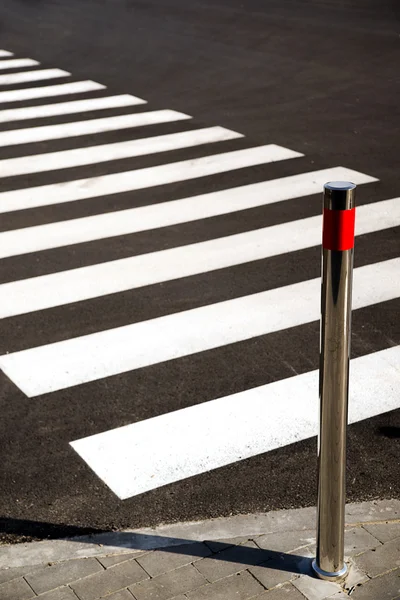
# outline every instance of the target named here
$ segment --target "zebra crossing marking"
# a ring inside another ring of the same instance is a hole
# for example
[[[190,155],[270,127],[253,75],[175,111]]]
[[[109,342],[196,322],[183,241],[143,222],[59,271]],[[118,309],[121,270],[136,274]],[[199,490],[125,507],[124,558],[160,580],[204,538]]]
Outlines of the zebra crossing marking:
[[[316,216],[193,244],[102,263],[8,283],[0,284],[0,318],[9,317],[68,304],[115,293],[225,268],[319,245],[321,241],[322,216]],[[360,235],[382,230],[400,225],[400,198],[358,207],[356,234]]]
[[[26,58],[24,59],[16,59],[6,60],[0,61],[0,70],[6,70],[10,69],[28,67],[37,66],[41,63],[32,59]]]
[[[205,194],[197,196],[164,202],[153,205],[128,209],[85,217],[7,231],[0,234],[0,258],[15,256],[49,249],[140,232],[222,215],[319,193],[324,183],[330,180],[350,180],[359,185],[375,181],[374,177],[340,167],[300,174]]]
[[[29,397],[51,392],[162,362],[201,352],[318,320],[320,315],[320,277],[259,293],[145,321],[0,356],[0,366],[8,377]],[[353,308],[357,309],[400,297],[400,282],[392,276],[400,267],[400,257],[357,268],[354,272]]]
[[[312,371],[221,398],[203,403],[71,442],[71,446],[95,473],[121,500],[242,460],[315,436],[318,432],[318,371]],[[353,359],[350,366],[351,378],[349,410],[349,422],[354,423],[397,408],[400,353],[400,345],[378,352]]]
[[[11,91],[0,91],[0,103],[22,102],[22,101],[66,95],[86,93],[106,89],[107,86],[88,80],[69,83],[31,88],[13,90]]]
[[[317,375],[315,371],[72,442],[70,444],[104,482],[122,499],[315,435],[317,428]],[[30,398],[158,363],[171,360],[319,320],[320,278],[250,295],[0,356],[0,368]],[[321,234],[320,215],[221,238],[0,285],[0,317],[10,317],[218,269],[319,245]],[[361,185],[378,179],[341,166],[152,205],[0,233],[0,258],[9,257],[198,220],[315,194],[328,179],[349,179]],[[0,193],[0,213],[17,211],[150,188],[303,156],[298,152],[271,144],[129,171]],[[243,135],[217,126],[177,134],[0,160],[0,177],[53,171],[239,138]],[[399,346],[353,360],[350,417],[352,422],[396,408],[395,373],[400,355]],[[152,124],[192,118],[171,109],[54,125],[30,127],[0,133],[0,147],[104,132],[150,124],[146,119],[167,117]],[[393,275],[400,266],[400,257],[355,269],[353,307],[357,309],[400,297],[400,287]],[[43,118],[147,103],[136,96],[118,95],[0,111],[0,122]],[[356,225],[358,236],[400,225],[398,197],[359,207]],[[13,102],[105,90],[105,86],[91,80],[0,92],[0,102]],[[68,72],[57,69],[40,69],[0,75],[0,85],[11,85],[69,76]],[[28,59],[0,60],[0,69],[36,66],[40,63]],[[0,59],[14,54],[0,49]]]
[[[137,97],[127,94],[123,95],[108,96],[97,98],[58,103],[59,104],[48,104],[39,106],[2,110],[0,112],[0,123],[16,121],[29,120],[74,114],[79,113],[141,105],[147,102]]]
[[[273,144],[241,150],[238,150],[157,166],[71,181],[0,193],[0,213],[69,202],[154,187],[237,170],[277,161],[290,159],[303,156],[302,154]]]
[[[53,125],[0,132],[0,147],[4,147],[23,144],[101,133],[119,130],[191,119],[189,115],[168,109],[124,115]],[[9,159],[0,162],[1,166],[5,164],[5,173],[8,173],[7,166],[12,169],[12,165],[25,163],[33,157],[24,157],[15,159]],[[59,152],[40,155],[34,155],[35,161],[39,162],[48,156],[51,160],[56,153],[59,159],[66,154]],[[66,152],[90,152],[91,147],[80,150],[71,150]],[[99,146],[104,153],[107,147],[114,148],[115,144]],[[3,177],[3,170],[0,166],[0,173]]]
[[[84,166],[117,160],[164,152],[207,144],[231,140],[243,137],[242,134],[217,126],[213,127],[139,139],[112,143],[69,150],[0,160],[0,177],[6,177],[51,171]],[[145,116],[140,119],[130,119],[131,123],[144,122]],[[123,123],[127,122],[126,115],[121,118]],[[186,114],[181,118],[187,118]],[[104,128],[108,127],[105,122]],[[139,115],[131,115],[135,117]]]
[[[0,75],[0,85],[12,85],[36,81],[52,79],[56,78],[67,77],[71,75],[69,72],[60,69],[55,68],[51,69],[45,69],[41,70],[29,71],[17,73],[12,74]]]

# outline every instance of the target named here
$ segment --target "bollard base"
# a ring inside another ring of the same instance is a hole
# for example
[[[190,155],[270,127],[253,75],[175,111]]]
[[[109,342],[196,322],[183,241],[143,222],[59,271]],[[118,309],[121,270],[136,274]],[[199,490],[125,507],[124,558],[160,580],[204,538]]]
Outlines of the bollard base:
[[[330,581],[341,581],[347,576],[348,572],[348,568],[345,563],[343,567],[340,571],[335,572],[331,572],[325,571],[318,566],[315,558],[312,563],[312,567],[315,574],[318,578],[323,580]]]

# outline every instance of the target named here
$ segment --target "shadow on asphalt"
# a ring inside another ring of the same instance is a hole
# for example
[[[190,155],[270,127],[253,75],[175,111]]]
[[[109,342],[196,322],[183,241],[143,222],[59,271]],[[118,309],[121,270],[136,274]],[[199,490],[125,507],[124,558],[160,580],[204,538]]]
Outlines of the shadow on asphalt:
[[[400,437],[400,427],[392,426],[383,426],[379,428],[379,432],[386,437],[393,439],[399,439]]]
[[[6,518],[0,518],[0,543],[14,543],[22,541],[36,541],[50,539],[68,538],[76,536],[83,536],[95,534],[105,533],[105,530],[100,529],[62,524],[56,524],[30,520]]]

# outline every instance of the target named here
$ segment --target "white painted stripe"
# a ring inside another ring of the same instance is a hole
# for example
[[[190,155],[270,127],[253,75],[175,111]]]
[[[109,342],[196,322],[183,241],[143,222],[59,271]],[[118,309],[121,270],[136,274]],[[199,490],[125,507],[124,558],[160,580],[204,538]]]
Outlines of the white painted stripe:
[[[82,100],[53,104],[5,110],[0,110],[0,123],[25,120],[51,117],[53,116],[66,115],[85,112],[140,105],[146,102],[141,99],[127,94],[123,95],[112,96]]]
[[[171,183],[184,181],[262,164],[304,156],[294,151],[275,145],[257,147],[218,154],[159,166],[55,184],[0,193],[0,213],[74,201],[147,188]]]
[[[243,135],[218,126],[203,129],[138,139],[69,150],[2,160],[0,162],[0,177],[4,177],[71,168],[152,154],[165,152],[235,139],[243,137]],[[131,115],[135,117],[140,115]]]
[[[14,54],[11,52],[4,50],[0,50],[0,58],[9,57],[13,56]]]
[[[321,243],[322,217],[317,216],[208,241],[103,263],[42,276],[7,283],[0,285],[0,318],[9,317],[133,289],[216,270],[310,247]],[[357,208],[356,230],[359,235],[400,225],[400,201],[395,199],[364,206]]]
[[[373,177],[341,167],[336,167],[282,178],[163,203],[42,225],[0,233],[0,258],[13,256],[133,233],[169,226],[244,210],[321,192],[323,184],[329,181],[351,181],[359,185],[365,183],[376,181]]]
[[[31,88],[9,91],[0,91],[0,103],[4,103],[21,101],[49,97],[53,97],[70,94],[77,94],[100,90],[106,89],[106,86],[93,81],[87,80],[89,81],[84,81],[48,86]]]
[[[104,331],[1,356],[0,365],[6,375],[29,397],[51,392],[158,363],[197,353],[318,320],[320,311],[320,278],[310,280],[256,294]],[[353,309],[389,300],[400,296],[400,282],[397,276],[400,268],[400,258],[357,268],[354,273]]]
[[[10,146],[64,138],[75,137],[150,125],[191,119],[188,115],[172,110],[159,110],[154,111],[94,119],[40,127],[34,127],[23,129],[15,129],[10,131],[0,132],[0,147]],[[64,156],[65,152],[54,153],[1,161],[0,164],[25,164],[33,159],[35,163],[43,160],[47,162],[46,157]],[[108,148],[115,146],[111,144],[100,146],[102,153]],[[90,147],[78,150],[83,154],[90,152]],[[75,149],[67,152],[77,152]],[[0,174],[3,171],[0,166]]]
[[[0,75],[0,85],[12,85],[16,84],[50,79],[62,77],[66,77],[72,75],[68,72],[60,69],[45,69],[43,70],[38,70],[4,75]]]
[[[75,441],[70,444],[78,454],[121,500],[178,481],[318,435],[318,371],[313,371],[225,397],[186,408]],[[351,360],[349,419],[352,423],[399,408],[398,385],[400,374],[400,346]]]
[[[32,59],[26,58],[28,59],[16,59],[0,61],[0,70],[4,70],[18,68],[37,66],[40,64],[38,61]]]

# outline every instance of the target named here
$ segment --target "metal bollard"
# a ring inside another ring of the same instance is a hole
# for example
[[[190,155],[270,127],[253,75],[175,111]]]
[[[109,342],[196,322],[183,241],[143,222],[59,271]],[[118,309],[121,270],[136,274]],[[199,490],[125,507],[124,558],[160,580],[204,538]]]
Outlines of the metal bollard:
[[[344,578],[347,572],[347,567],[344,561],[345,490],[346,466],[346,445],[351,325],[351,309],[355,208],[355,185],[348,182],[331,182],[324,185],[323,231],[322,252],[322,282],[319,385],[320,403],[320,427],[318,443],[318,464],[319,470],[317,520],[317,545],[316,558],[313,562],[314,572],[319,578],[334,581]]]

